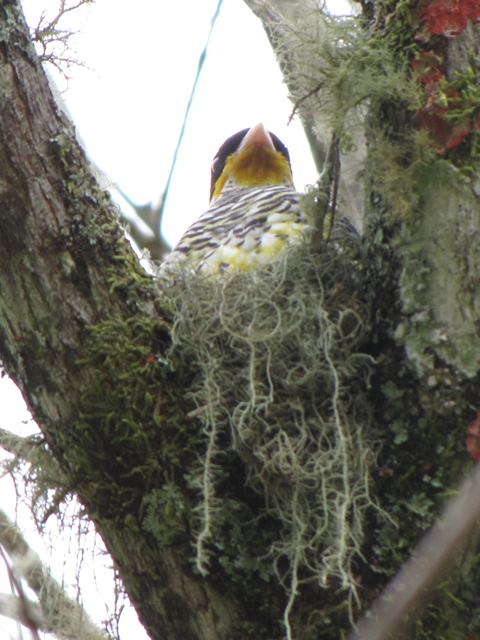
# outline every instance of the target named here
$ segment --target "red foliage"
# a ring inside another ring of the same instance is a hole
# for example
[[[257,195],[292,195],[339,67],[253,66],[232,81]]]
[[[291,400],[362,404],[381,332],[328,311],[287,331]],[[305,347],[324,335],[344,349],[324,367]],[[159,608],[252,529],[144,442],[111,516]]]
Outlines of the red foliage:
[[[467,429],[468,434],[466,442],[466,446],[467,450],[471,457],[475,460],[480,460],[480,412],[477,412],[476,418],[471,422]]]
[[[425,90],[427,98],[425,105],[418,113],[418,122],[420,127],[428,130],[432,139],[433,145],[439,154],[444,154],[458,146],[472,131],[473,125],[471,119],[467,117],[461,122],[453,123],[445,117],[450,110],[454,109],[460,98],[459,93],[452,89],[447,94],[448,102],[448,106],[442,106],[438,104],[437,82],[432,82],[426,86]]]
[[[434,82],[438,82],[443,76],[441,69],[442,60],[440,56],[434,52],[429,50],[419,52],[416,58],[411,61],[411,67],[420,82],[424,85],[428,85]]]
[[[443,71],[444,63],[442,55],[432,50],[425,50],[418,53],[416,58],[412,60],[411,67],[419,82],[423,85],[425,94],[425,104],[417,114],[419,127],[426,129],[429,133],[434,147],[438,153],[443,155],[455,148],[474,130],[480,130],[480,117],[476,117],[473,121],[468,115],[463,121],[454,123],[448,119],[448,113],[461,106],[461,96],[454,88],[448,85]]]
[[[431,34],[440,35],[451,37],[462,33],[465,29],[469,20],[473,22],[480,21],[480,4],[479,0],[422,0],[419,6],[419,16],[424,30]]]

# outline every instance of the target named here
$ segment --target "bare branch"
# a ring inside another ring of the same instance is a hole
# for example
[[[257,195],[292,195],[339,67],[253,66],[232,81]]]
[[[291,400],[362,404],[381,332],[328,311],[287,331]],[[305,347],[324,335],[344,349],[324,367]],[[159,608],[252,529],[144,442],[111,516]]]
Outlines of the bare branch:
[[[33,42],[37,44],[39,48],[38,54],[41,61],[50,63],[68,80],[65,70],[73,65],[80,66],[85,66],[71,53],[71,48],[70,41],[78,32],[67,29],[61,28],[60,24],[65,16],[81,7],[92,3],[94,0],[79,0],[70,5],[64,0],[60,0],[57,12],[52,18],[47,18],[46,13],[42,12],[38,23],[35,27],[31,29],[31,35]]]

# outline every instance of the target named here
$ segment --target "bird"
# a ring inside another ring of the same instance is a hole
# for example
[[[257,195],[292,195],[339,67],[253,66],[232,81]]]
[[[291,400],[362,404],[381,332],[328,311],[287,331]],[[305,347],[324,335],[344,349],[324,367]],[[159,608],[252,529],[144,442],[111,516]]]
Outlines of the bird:
[[[275,134],[268,130],[260,123],[252,127],[244,129],[229,137],[220,147],[213,160],[211,172],[210,206],[185,232],[164,263],[170,267],[186,260],[197,271],[216,273],[232,268],[246,270],[267,264],[288,245],[302,237],[308,225],[306,217],[300,206],[301,195],[294,186],[288,149]]]

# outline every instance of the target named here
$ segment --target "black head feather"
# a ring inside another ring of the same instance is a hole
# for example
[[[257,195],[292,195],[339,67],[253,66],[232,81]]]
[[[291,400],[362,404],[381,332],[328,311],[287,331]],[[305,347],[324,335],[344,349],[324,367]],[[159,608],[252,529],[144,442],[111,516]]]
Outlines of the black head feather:
[[[211,181],[210,198],[212,197],[216,183],[224,168],[227,157],[236,151],[240,145],[243,139],[250,129],[251,128],[246,128],[229,137],[221,146],[218,150],[213,161],[211,171]],[[272,141],[276,150],[282,153],[290,165],[290,156],[287,148],[276,135],[269,131]]]

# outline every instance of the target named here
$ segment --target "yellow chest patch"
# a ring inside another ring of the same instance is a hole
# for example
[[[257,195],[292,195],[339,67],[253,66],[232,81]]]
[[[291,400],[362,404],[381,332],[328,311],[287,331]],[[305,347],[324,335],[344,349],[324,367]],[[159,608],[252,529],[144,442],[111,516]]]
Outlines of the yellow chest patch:
[[[289,244],[303,239],[308,226],[307,220],[300,206],[301,195],[293,187],[286,185],[271,185],[267,187],[226,189],[221,195],[187,230],[166,261],[172,266],[180,261],[186,260],[197,270],[212,273],[219,273],[230,267],[239,270],[244,270],[267,264]]]
[[[203,257],[200,266],[202,270],[210,272],[219,272],[231,267],[240,270],[247,270],[270,263],[272,259],[284,249],[286,245],[300,238],[305,230],[305,223],[292,221],[278,221],[270,225],[269,230],[260,234],[250,234],[242,238],[232,238]]]

